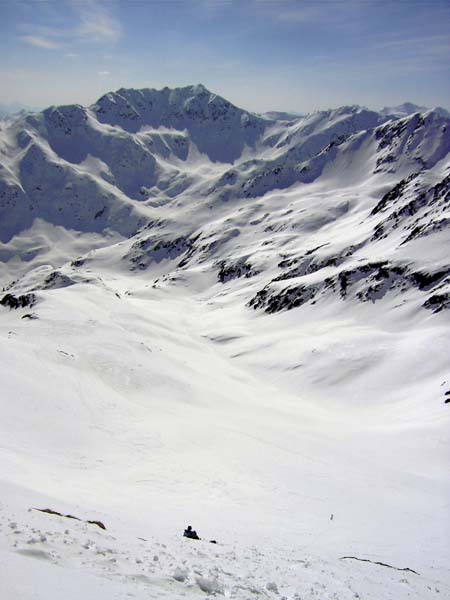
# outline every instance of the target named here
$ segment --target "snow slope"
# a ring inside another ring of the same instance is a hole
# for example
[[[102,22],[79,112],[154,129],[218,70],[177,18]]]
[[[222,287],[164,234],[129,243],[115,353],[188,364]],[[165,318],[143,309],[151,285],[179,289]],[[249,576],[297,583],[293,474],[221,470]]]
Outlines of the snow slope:
[[[5,598],[182,598],[186,597],[367,599],[442,598],[450,594],[448,440],[450,384],[448,318],[450,279],[448,258],[450,148],[449,119],[435,110],[396,119],[355,106],[320,112],[290,122],[263,119],[237,108],[198,85],[176,90],[119,90],[100,99],[93,107],[59,107],[2,124],[1,221],[2,296],[0,310],[2,393],[0,542],[4,556],[1,577]],[[181,537],[190,522],[203,538],[199,543]],[[75,516],[81,521],[39,511],[37,507]],[[103,530],[87,520],[104,522]]]

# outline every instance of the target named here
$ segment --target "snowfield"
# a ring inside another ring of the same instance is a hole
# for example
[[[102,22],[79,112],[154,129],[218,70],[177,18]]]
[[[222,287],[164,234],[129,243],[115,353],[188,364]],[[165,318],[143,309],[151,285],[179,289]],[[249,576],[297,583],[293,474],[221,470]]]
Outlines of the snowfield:
[[[91,107],[54,107],[35,115],[23,115],[0,123],[0,216],[0,353],[2,416],[0,423],[0,575],[2,600],[165,598],[280,598],[302,600],[424,600],[450,597],[450,504],[449,457],[450,342],[449,327],[450,119],[443,109],[414,111],[410,104],[377,112],[352,106],[286,120],[249,114],[198,85],[174,90],[121,90],[107,95]],[[201,541],[182,538],[188,523],[198,531]]]

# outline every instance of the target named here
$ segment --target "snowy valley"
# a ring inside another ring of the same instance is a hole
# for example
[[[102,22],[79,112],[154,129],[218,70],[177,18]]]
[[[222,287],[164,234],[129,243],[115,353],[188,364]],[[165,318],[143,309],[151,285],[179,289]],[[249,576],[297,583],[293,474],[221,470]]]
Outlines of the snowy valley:
[[[0,120],[0,344],[2,383],[0,532],[2,599],[237,598],[402,600],[450,597],[450,482],[448,478],[450,406],[450,258],[450,115],[443,108],[427,109],[409,104],[377,111],[351,105],[301,116],[280,113],[254,114],[237,107],[200,85],[171,89],[123,89],[103,95],[93,106],[61,106]],[[181,537],[188,523],[205,539],[195,541]],[[48,509],[76,519],[34,509]]]

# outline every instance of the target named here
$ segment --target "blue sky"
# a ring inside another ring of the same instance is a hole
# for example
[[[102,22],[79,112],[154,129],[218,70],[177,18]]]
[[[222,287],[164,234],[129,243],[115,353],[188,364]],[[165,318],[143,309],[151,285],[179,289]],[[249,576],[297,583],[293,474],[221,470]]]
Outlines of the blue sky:
[[[252,110],[295,110],[301,112],[347,104],[362,104],[374,108],[409,101],[428,106],[450,106],[450,0],[72,0],[0,0],[0,102],[18,101],[30,106],[42,107],[62,103],[92,103],[104,92],[122,87],[161,87],[201,83],[239,105]]]

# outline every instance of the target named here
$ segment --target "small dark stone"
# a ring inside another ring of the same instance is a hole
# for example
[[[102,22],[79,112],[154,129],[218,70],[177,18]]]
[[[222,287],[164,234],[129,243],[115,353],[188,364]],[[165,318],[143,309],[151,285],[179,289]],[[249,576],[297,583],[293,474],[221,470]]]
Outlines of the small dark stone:
[[[71,266],[76,268],[80,267],[84,265],[85,261],[84,259],[77,259],[71,262]]]

